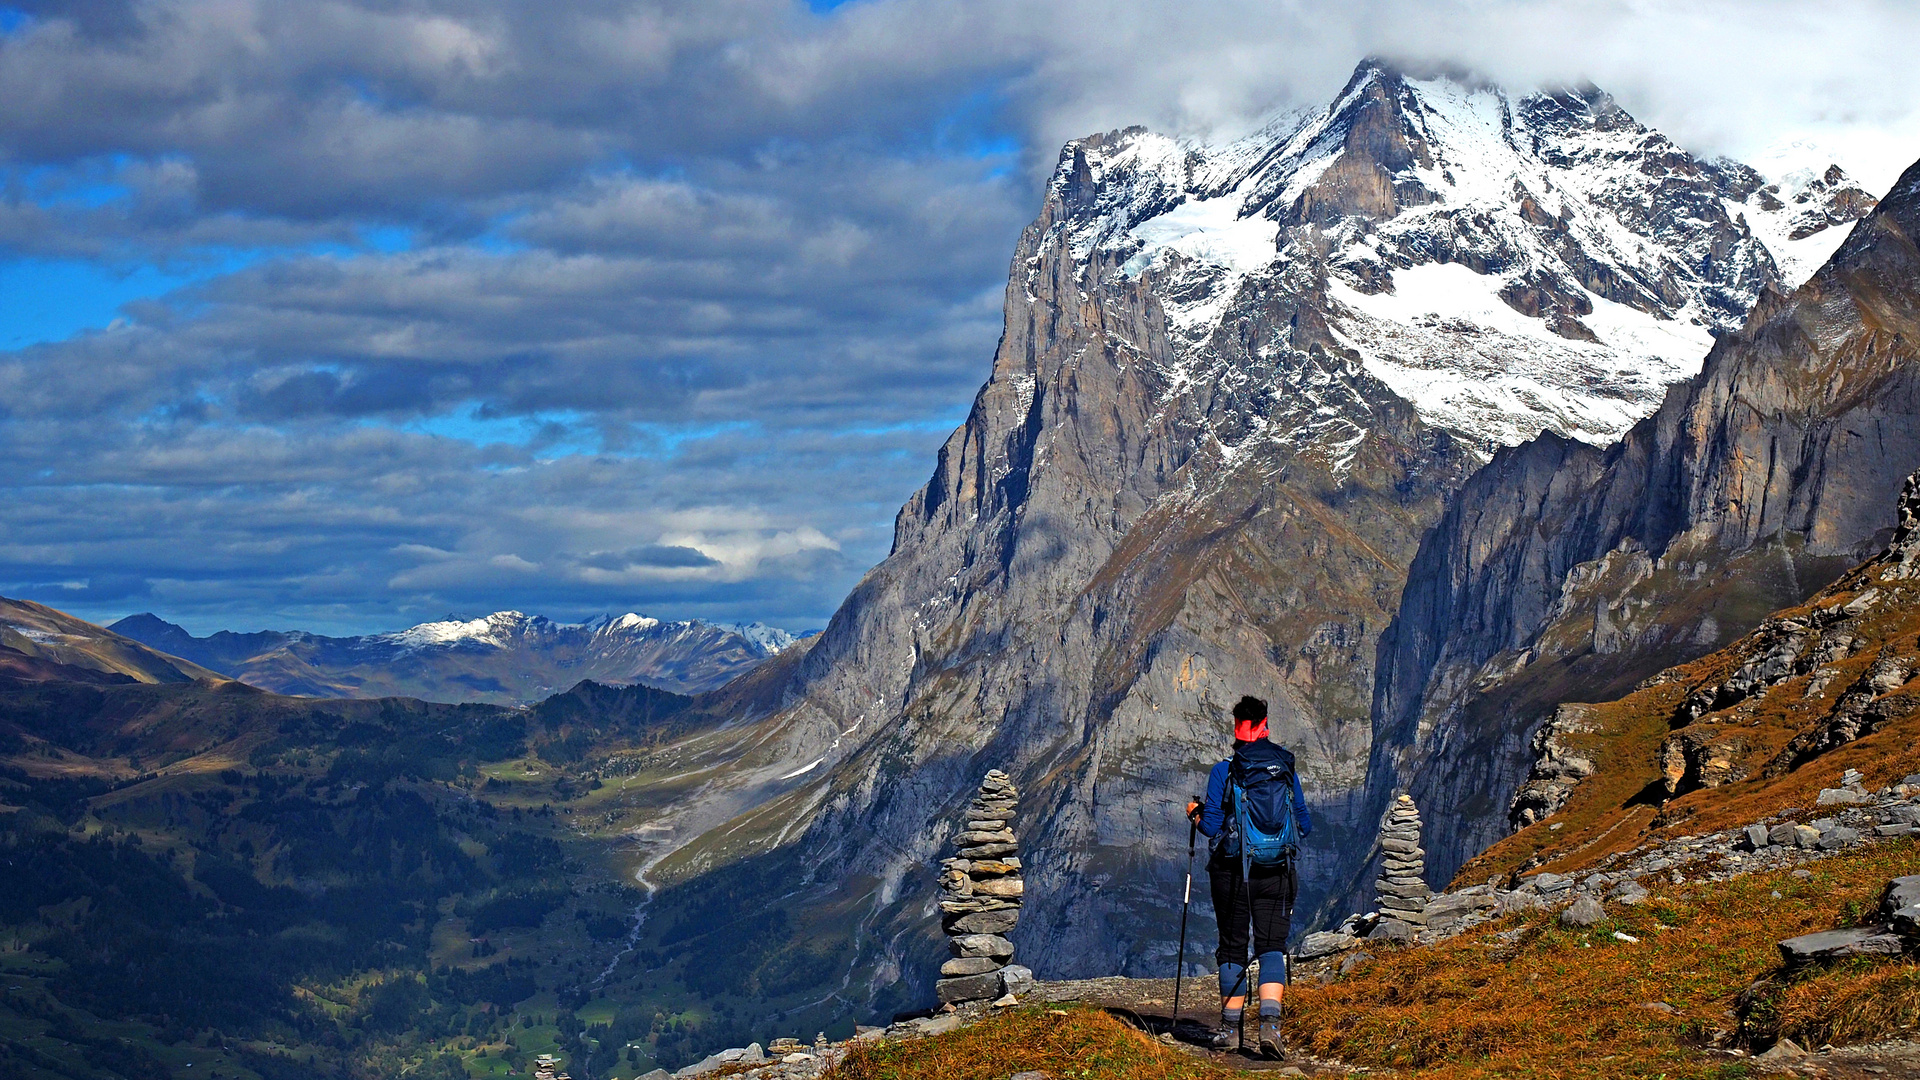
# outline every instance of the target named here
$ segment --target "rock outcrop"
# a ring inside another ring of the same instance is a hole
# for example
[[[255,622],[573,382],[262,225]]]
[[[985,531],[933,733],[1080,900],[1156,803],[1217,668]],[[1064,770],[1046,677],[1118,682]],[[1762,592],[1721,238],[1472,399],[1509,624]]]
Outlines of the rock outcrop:
[[[1831,261],[1794,294],[1763,299],[1740,331],[1720,338],[1699,376],[1672,389],[1660,410],[1605,450],[1550,434],[1498,454],[1463,487],[1415,557],[1397,615],[1380,642],[1369,788],[1379,807],[1397,790],[1411,790],[1439,824],[1429,831],[1429,861],[1445,876],[1509,827],[1484,804],[1508,805],[1535,764],[1534,734],[1560,701],[1607,701],[1674,662],[1714,650],[1750,631],[1765,612],[1797,604],[1887,540],[1887,507],[1920,456],[1920,171],[1917,164],[1852,232]],[[1741,678],[1764,682],[1799,662],[1794,628],[1782,625],[1778,653]],[[1713,775],[1715,753],[1705,746],[1678,750],[1682,785]]]
[[[1017,812],[1017,791],[1004,771],[989,771],[967,813],[963,830],[953,838],[959,854],[942,862],[940,912],[953,957],[942,964],[935,991],[942,1004],[993,999],[1015,991],[1018,982],[1032,980],[1025,968],[1014,968],[1011,982],[1007,977],[1015,947],[1007,936],[1016,928],[1025,891],[1013,822]]]

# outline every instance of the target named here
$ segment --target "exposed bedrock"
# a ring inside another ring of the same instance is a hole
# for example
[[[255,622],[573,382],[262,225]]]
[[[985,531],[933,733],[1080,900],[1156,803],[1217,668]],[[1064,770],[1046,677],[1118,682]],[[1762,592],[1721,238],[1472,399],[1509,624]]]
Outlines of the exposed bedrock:
[[[1428,864],[1438,882],[1510,828],[1505,811],[1538,757],[1533,734],[1561,702],[1609,700],[1658,670],[1728,644],[1780,607],[1798,603],[1887,541],[1895,524],[1887,511],[1920,457],[1920,167],[1916,164],[1847,239],[1831,262],[1790,297],[1766,297],[1739,331],[1718,341],[1699,376],[1673,388],[1660,410],[1605,450],[1547,434],[1496,455],[1466,483],[1419,549],[1395,620],[1380,640],[1368,798],[1376,813],[1396,790],[1410,790],[1428,812]],[[1713,768],[1711,748],[1675,748],[1678,769]]]

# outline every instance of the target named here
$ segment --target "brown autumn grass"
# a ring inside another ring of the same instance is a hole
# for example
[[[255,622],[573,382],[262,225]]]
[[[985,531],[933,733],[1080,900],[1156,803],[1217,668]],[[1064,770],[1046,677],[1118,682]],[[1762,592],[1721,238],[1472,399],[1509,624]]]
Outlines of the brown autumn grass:
[[[1465,865],[1454,883],[1471,884],[1524,867],[1564,872],[1592,866],[1605,855],[1684,834],[1696,835],[1739,827],[1789,807],[1813,808],[1820,788],[1837,786],[1845,769],[1859,768],[1871,789],[1891,784],[1920,767],[1912,748],[1920,741],[1920,712],[1892,719],[1874,732],[1781,775],[1765,777],[1762,767],[1793,738],[1823,716],[1885,646],[1896,655],[1920,655],[1920,604],[1909,602],[1914,588],[1905,583],[1884,587],[1892,599],[1857,628],[1871,640],[1867,648],[1832,665],[1841,675],[1813,700],[1804,695],[1811,676],[1803,675],[1732,709],[1704,718],[1697,726],[1743,740],[1749,749],[1740,757],[1749,777],[1726,785],[1689,792],[1671,800],[1646,798],[1661,779],[1657,749],[1673,730],[1668,719],[1692,687],[1722,680],[1742,662],[1734,646],[1671,670],[1671,680],[1592,708],[1599,730],[1568,739],[1599,766],[1557,813],[1500,841]],[[1807,603],[1780,614],[1803,615],[1816,606],[1843,602],[1859,592],[1855,573]]]
[[[1023,1008],[1002,1013],[980,1023],[936,1037],[905,1042],[880,1042],[861,1045],[827,1073],[828,1080],[1002,1080],[1021,1071],[1041,1071],[1058,1080],[1209,1080],[1233,1074],[1175,1049],[1160,1044],[1098,1009],[1076,1006],[1058,1009]]]
[[[1291,1045],[1319,1057],[1415,1077],[1501,1078],[1660,1077],[1673,1080],[1746,1076],[1749,1065],[1706,1048],[1719,1032],[1761,1047],[1783,1034],[1816,1046],[1907,1032],[1920,1020],[1920,968],[1910,961],[1863,962],[1789,979],[1781,975],[1776,943],[1780,938],[1857,922],[1871,913],[1888,878],[1920,871],[1920,849],[1904,839],[1814,863],[1806,880],[1784,871],[1719,882],[1660,887],[1639,907],[1609,906],[1610,921],[1583,931],[1564,927],[1552,916],[1509,917],[1433,947],[1377,950],[1377,958],[1331,986],[1295,985],[1287,1025]],[[1098,1010],[1071,1007],[1064,1018],[1042,1009],[1017,1010],[942,1037],[861,1048],[834,1071],[834,1080],[1003,1080],[1016,1071],[1038,1070],[1058,1078],[1227,1076],[1218,1066],[1160,1045]],[[1739,1015],[1748,988],[1754,1004]]]

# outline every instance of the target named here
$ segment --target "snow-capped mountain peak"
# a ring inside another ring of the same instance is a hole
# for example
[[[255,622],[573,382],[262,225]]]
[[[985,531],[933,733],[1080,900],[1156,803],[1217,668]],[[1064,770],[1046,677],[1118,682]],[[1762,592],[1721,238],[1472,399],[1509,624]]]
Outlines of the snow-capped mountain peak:
[[[740,624],[716,624],[716,628],[737,634],[767,655],[771,655],[791,645],[800,638],[788,631],[757,622]]]
[[[414,649],[476,645],[504,648],[514,639],[558,626],[544,617],[526,615],[517,611],[501,611],[473,620],[454,619],[418,624],[405,630],[381,635],[374,635],[372,639],[404,648]]]
[[[1163,375],[1175,399],[1234,379],[1236,341],[1257,307],[1307,303],[1324,316],[1332,347],[1354,377],[1371,376],[1413,404],[1424,418],[1488,450],[1550,429],[1592,441],[1610,440],[1653,409],[1667,386],[1695,372],[1717,334],[1736,326],[1765,289],[1789,288],[1827,256],[1846,224],[1870,211],[1873,200],[1834,169],[1786,191],[1738,163],[1700,161],[1592,87],[1513,94],[1457,72],[1415,76],[1369,59],[1327,109],[1278,115],[1252,136],[1223,145],[1181,141],[1136,127],[1068,144],[1051,185],[1072,250],[1090,272],[1139,279],[1154,291],[1177,355]],[[1323,400],[1288,423],[1236,426],[1297,439]],[[1280,374],[1272,389],[1280,412],[1299,405],[1303,389]],[[1347,424],[1315,428],[1350,448],[1365,434]]]

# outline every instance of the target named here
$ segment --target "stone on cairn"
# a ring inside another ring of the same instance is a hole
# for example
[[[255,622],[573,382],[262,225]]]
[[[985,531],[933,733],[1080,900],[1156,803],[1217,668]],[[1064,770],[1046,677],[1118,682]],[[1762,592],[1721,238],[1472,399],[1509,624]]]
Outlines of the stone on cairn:
[[[1424,880],[1424,852],[1420,845],[1421,822],[1416,806],[1409,795],[1401,794],[1389,812],[1378,841],[1384,856],[1381,876],[1377,883],[1377,905],[1384,919],[1395,919],[1418,927],[1426,925],[1426,907],[1430,892]]]
[[[1011,824],[1016,812],[1017,791],[1004,771],[989,771],[968,811],[964,829],[955,838],[958,854],[941,862],[942,920],[954,957],[941,966],[936,992],[940,1001],[949,1004],[998,998],[1007,991],[1003,987],[1015,947],[1006,936],[1017,924],[1023,889],[1016,839]]]

